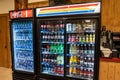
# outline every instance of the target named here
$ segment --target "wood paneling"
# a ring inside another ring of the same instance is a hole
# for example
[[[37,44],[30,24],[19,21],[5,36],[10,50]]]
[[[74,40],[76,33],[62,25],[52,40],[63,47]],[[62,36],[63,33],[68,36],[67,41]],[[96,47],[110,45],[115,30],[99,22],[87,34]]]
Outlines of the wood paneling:
[[[108,62],[102,62],[101,60],[100,64],[99,75],[99,77],[100,75],[99,80],[109,80],[107,79],[108,75],[108,68],[109,64],[106,63]],[[101,73],[102,73],[102,74],[101,75]]]
[[[28,6],[28,0],[14,0],[15,4],[15,10],[24,9],[26,9]]]
[[[42,1],[40,2],[29,3],[28,5],[28,8],[33,8],[40,7],[49,6],[49,2],[47,1]]]
[[[113,62],[109,62],[108,71],[108,77],[107,75],[108,79],[109,80],[115,80],[114,76],[115,78],[115,63]],[[107,62],[106,64],[108,64]],[[106,65],[105,64],[105,66],[106,66]]]
[[[102,25],[105,25],[107,29],[112,31],[115,32],[120,32],[120,14],[119,16],[120,13],[120,9],[119,11],[120,5],[119,7],[120,1],[120,0],[102,0]]]
[[[115,66],[115,80],[120,80],[120,63],[116,63]]]
[[[11,67],[11,62],[10,49],[10,36],[9,31],[10,33],[9,28],[9,19],[8,14],[0,14],[0,67],[7,67],[7,68]]]
[[[102,61],[100,61],[100,67],[99,71],[100,69],[99,74],[99,80],[120,80],[120,63],[118,62]]]

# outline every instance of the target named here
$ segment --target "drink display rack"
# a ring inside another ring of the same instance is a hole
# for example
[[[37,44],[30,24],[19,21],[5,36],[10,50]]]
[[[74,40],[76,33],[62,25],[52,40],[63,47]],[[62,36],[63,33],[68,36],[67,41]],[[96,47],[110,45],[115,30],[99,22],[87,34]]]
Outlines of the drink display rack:
[[[51,75],[64,76],[64,29],[65,25],[64,25],[63,21],[59,20],[57,21],[51,20],[47,20],[45,21],[41,21],[40,27],[41,29],[40,33],[41,35],[41,52],[40,56],[42,60],[40,61],[42,61],[41,66],[41,71],[42,73]]]
[[[38,30],[39,34],[36,36],[38,36],[39,44],[38,42],[39,48],[39,53],[38,60],[39,58],[38,69],[38,75],[37,79],[39,80],[42,78],[50,80],[50,79],[55,80],[98,80],[98,73],[99,63],[98,65],[99,59],[99,47],[100,47],[99,43],[99,39],[100,19],[100,9],[101,3],[99,2],[94,2],[92,3],[85,3],[68,5],[58,6],[46,7],[38,8],[36,9],[37,25]]]
[[[96,21],[93,19],[79,20],[79,19],[77,20],[68,20],[66,26],[66,35],[67,43],[66,45],[67,49],[66,51],[67,55],[66,53],[67,59],[67,63],[66,67],[67,67],[66,73],[68,77],[72,77],[84,79],[91,79],[93,78],[94,66],[94,52],[95,54],[94,50],[95,38],[95,33]]]
[[[12,70],[13,80],[35,80],[36,78],[36,56],[35,52],[36,54],[35,39],[35,34],[37,34],[33,31],[35,31],[35,22],[34,24],[35,19],[34,15],[35,15],[34,9],[24,9],[20,10],[14,10],[9,12],[10,22],[10,27],[11,43],[11,48],[12,66]]]
[[[23,20],[21,21],[20,20],[12,22],[13,31],[14,45],[14,50],[15,56],[14,54],[15,64],[16,64],[15,67],[16,70],[28,71],[29,72],[34,72],[34,65],[33,58],[34,60],[33,55],[33,41],[32,37],[33,39],[32,34],[32,21],[30,20]]]

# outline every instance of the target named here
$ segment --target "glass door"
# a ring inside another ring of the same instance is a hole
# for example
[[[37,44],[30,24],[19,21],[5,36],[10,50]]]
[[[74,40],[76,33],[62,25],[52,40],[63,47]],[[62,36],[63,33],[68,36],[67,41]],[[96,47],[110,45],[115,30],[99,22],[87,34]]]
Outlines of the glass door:
[[[86,19],[80,20],[82,19],[70,19],[72,20],[67,20],[66,27],[66,37],[67,41],[66,46],[66,73],[67,77],[70,77],[82,79],[93,79],[94,73],[94,60],[95,48],[94,50],[95,44],[95,34],[96,24],[96,20],[94,19]]]
[[[14,66],[15,70],[30,72],[34,72],[34,63],[33,48],[33,35],[32,26],[33,28],[32,20],[14,20],[16,21],[12,21],[11,28],[12,26],[13,35],[12,33],[13,39],[13,47],[14,51],[13,49],[14,53]]]
[[[42,74],[46,74],[58,76],[64,76],[64,26],[65,26],[63,21],[61,20],[42,20],[38,23],[40,23],[41,32],[40,30],[41,42],[40,40],[41,44],[41,50],[40,54],[41,62],[40,61],[41,65],[40,63],[41,68],[41,72]]]

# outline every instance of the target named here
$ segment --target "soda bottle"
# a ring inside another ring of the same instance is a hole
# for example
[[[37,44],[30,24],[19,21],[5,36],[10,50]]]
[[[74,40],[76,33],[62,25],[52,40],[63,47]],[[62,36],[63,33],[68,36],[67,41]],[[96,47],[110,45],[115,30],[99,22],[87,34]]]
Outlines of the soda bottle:
[[[47,45],[46,48],[47,48],[46,51],[49,52],[50,52],[50,45]]]
[[[88,57],[87,56],[88,51],[87,53],[88,49],[87,51],[87,46],[88,45],[84,44],[84,57]]]
[[[69,49],[70,54],[73,54],[74,50],[74,44],[70,44],[70,51]]]
[[[64,32],[64,24],[62,22],[60,25],[60,31],[63,32]]]
[[[53,53],[56,53],[56,44],[53,44]]]
[[[45,30],[44,29],[44,25],[41,25],[41,31]]]
[[[77,75],[77,72],[76,67],[73,67],[73,75]]]
[[[48,54],[45,54],[45,62],[48,62],[48,58],[49,58]]]
[[[80,76],[83,77],[84,75],[84,70],[83,66],[80,66]]]
[[[72,32],[75,32],[76,30],[76,23],[73,23],[72,26]]]
[[[82,36],[82,42],[85,42],[85,36]]]
[[[78,29],[79,34],[82,30],[82,28],[81,23],[79,23],[77,24],[78,28]]]
[[[80,75],[80,68],[77,67],[76,70],[76,75]]]
[[[69,61],[69,65],[72,66],[73,66],[73,63],[74,59],[73,61],[74,57],[72,56],[71,56]]]
[[[79,54],[79,44],[76,44],[76,54]]]
[[[47,25],[45,23],[44,27],[44,29],[47,33],[48,29],[47,31]]]
[[[79,40],[79,35],[76,35],[75,38],[75,42],[78,42]]]
[[[55,53],[56,52],[56,48],[55,45],[57,44],[53,44],[52,49],[52,53]]]
[[[61,42],[64,42],[64,35],[62,33],[61,38]]]
[[[74,44],[73,43],[72,54],[75,54],[76,49],[76,45]]]
[[[76,40],[75,35],[74,33],[72,36],[72,40],[70,41],[75,42],[75,38]]]
[[[61,63],[60,63],[63,67],[64,63],[64,56],[60,56]]]
[[[90,34],[89,38],[91,39],[89,39],[91,44],[93,42],[92,38],[92,34]]]
[[[51,27],[49,23],[47,26],[49,33],[50,31],[50,27]]]
[[[57,55],[55,53],[53,56],[53,64],[56,65],[57,61]]]
[[[94,44],[95,40],[95,34],[93,34],[92,37],[92,41]]]
[[[94,69],[92,67],[90,70],[90,75],[92,79],[94,75]]]
[[[91,45],[89,43],[88,48],[88,55],[87,56],[88,58],[91,57]]]
[[[95,45],[93,44],[92,43],[91,54],[94,59],[95,48]]]
[[[69,75],[72,75],[73,73],[73,67],[70,67],[69,70]]]
[[[68,38],[68,42],[71,42],[71,35],[69,33]]]
[[[61,54],[64,53],[64,45],[62,44],[60,44],[60,48],[57,49],[59,49]]]
[[[47,41],[50,42],[50,34],[48,34],[47,37]]]
[[[61,61],[60,58],[62,57],[58,56],[57,57],[57,65],[60,65]]]
[[[48,54],[48,62],[51,63],[52,61],[52,54]]]
[[[62,38],[60,33],[58,33],[58,38],[61,43],[61,40],[60,39]]]
[[[73,54],[78,54],[79,52],[79,44],[75,44],[75,53]]]
[[[77,56],[73,56],[73,66],[76,67],[77,65],[77,60],[78,62]]]
[[[71,25],[71,23],[67,23],[66,26],[66,30],[67,32],[71,32],[72,23]]]
[[[52,64],[50,64],[50,72],[53,73],[54,73],[54,65]]]
[[[50,53],[52,53],[53,49],[53,44],[51,44],[50,47]]]
[[[88,71],[86,66],[84,66],[84,74],[83,74],[86,79],[88,76]]]
[[[43,34],[42,39],[42,41],[46,41],[45,37],[46,38],[45,36],[47,35]]]
[[[89,38],[87,33],[86,36],[86,42],[89,42]]]
[[[79,42],[82,42],[82,38],[83,37],[79,36]]]

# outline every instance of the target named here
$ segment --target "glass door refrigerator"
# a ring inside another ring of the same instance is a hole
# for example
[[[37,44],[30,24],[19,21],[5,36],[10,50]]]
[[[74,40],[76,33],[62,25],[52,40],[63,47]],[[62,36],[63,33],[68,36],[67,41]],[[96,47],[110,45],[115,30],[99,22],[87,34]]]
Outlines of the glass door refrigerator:
[[[99,55],[100,49],[99,51],[100,43],[100,28],[101,24],[100,17],[100,9],[101,3],[99,2],[94,2],[90,3],[86,3],[69,5],[59,6],[50,7],[38,8],[36,9],[37,25],[38,31],[36,32],[39,32],[38,37],[39,37],[38,41],[39,49],[38,75],[37,79],[40,80],[42,79],[53,80],[98,80],[99,62]]]
[[[34,28],[35,30],[34,21],[34,10],[30,9],[26,10],[22,10],[14,11],[10,11],[10,16],[11,22],[10,20],[11,40],[11,46],[12,60],[12,64],[13,76],[13,80],[35,80],[35,47],[33,47],[35,44],[35,39]]]

